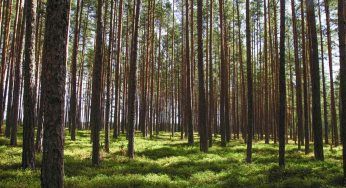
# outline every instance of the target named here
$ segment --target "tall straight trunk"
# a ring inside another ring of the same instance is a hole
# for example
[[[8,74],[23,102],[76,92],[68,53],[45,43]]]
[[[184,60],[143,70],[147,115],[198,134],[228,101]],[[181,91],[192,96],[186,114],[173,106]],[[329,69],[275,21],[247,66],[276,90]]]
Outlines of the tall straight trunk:
[[[38,83],[38,76],[39,68],[40,67],[36,67],[37,73],[35,76],[35,84],[37,88],[35,89],[37,90],[35,94],[37,95],[37,108],[36,113],[37,111],[36,119],[37,127],[35,145],[35,149],[38,153],[42,151],[43,127],[43,108],[44,110],[43,104],[44,104],[42,99],[43,93],[41,88],[40,90],[41,84],[42,83]],[[40,62],[42,67],[43,60],[42,62],[42,58],[40,58],[41,54],[42,44],[41,38],[43,27],[43,19],[40,18],[40,13],[38,10],[37,15],[37,25],[38,23],[36,30],[37,35],[36,40],[36,44],[39,46],[36,46],[37,51],[36,52],[36,57],[37,57],[36,61],[36,65],[39,66]],[[43,9],[42,8],[42,0],[38,1],[38,5],[37,10]],[[42,79],[42,73],[39,78]]]
[[[9,37],[10,31],[11,18],[12,6],[12,0],[6,0],[8,1],[4,1],[4,8],[3,6],[4,15],[3,20],[4,18],[4,28],[2,32],[4,36],[1,37],[3,38],[2,45],[1,61],[0,88],[0,133],[2,133],[2,129],[1,129],[3,121],[3,113],[5,105],[4,104],[5,98],[3,94],[4,92],[3,90],[5,82],[4,83],[5,77],[6,66],[7,58],[9,41],[10,35]]]
[[[226,138],[227,132],[226,134],[227,129],[226,118],[226,108],[227,98],[226,96],[228,92],[227,91],[227,84],[226,80],[227,74],[227,70],[225,59],[225,50],[226,52],[225,45],[224,23],[224,16],[223,12],[224,2],[223,0],[219,0],[219,5],[220,33],[221,40],[220,45],[220,65],[221,63],[220,72],[220,83],[221,87],[220,94],[220,126],[221,142],[221,146],[226,146]]]
[[[202,20],[203,13],[202,12],[203,4],[202,0],[198,0],[197,3],[197,31],[198,39],[197,43],[198,47],[198,70],[199,90],[198,97],[199,111],[198,109],[199,114],[198,121],[199,121],[198,125],[200,129],[200,150],[204,152],[208,152],[207,125],[206,119],[207,115],[205,110],[207,108],[205,96],[204,79],[203,57],[203,41],[202,37],[203,33]]]
[[[102,123],[102,106],[101,102],[102,94],[102,85],[103,63],[103,53],[102,48],[104,44],[103,41],[103,8],[104,0],[97,0],[97,12],[96,41],[94,61],[92,79],[92,90],[91,109],[90,118],[91,116],[90,124],[92,131],[92,139],[93,143],[92,152],[92,165],[98,165],[100,161],[99,148],[100,150],[100,127]]]
[[[36,10],[36,0],[26,0],[24,7],[26,15],[25,14],[26,24],[25,39],[24,56],[23,67],[24,89],[24,104],[23,137],[23,141],[22,164],[22,168],[35,168],[35,155],[34,142],[35,106],[35,90],[34,79],[35,61],[34,57],[35,53],[35,45],[34,47],[35,40],[35,36]]]
[[[209,109],[208,114],[209,112],[209,119],[208,117],[209,123],[208,121],[209,127],[208,131],[209,147],[213,146],[212,145],[212,129],[214,125],[215,114],[214,109],[214,97],[213,93],[214,91],[214,87],[213,70],[213,0],[210,0],[209,11],[210,11],[209,18],[209,42],[208,47],[209,57],[208,55],[209,61]]]
[[[149,130],[150,137],[152,137],[152,122],[153,108],[152,110],[153,104],[153,89],[154,69],[154,52],[155,54],[154,46],[155,42],[154,38],[155,30],[154,32],[155,26],[154,27],[155,21],[155,11],[156,1],[152,1],[151,10],[150,15],[149,13],[150,21],[150,37],[149,44],[150,42],[150,47],[149,52],[150,50],[149,57],[149,71],[148,69],[149,74],[147,86],[148,94],[148,102],[147,123],[147,135]],[[172,106],[174,106],[174,94],[172,91],[172,97],[173,99]],[[172,52],[174,58],[174,45],[172,47]],[[173,12],[173,27],[174,29],[174,14]],[[172,59],[173,65],[173,70],[174,68],[174,59],[173,57]],[[174,33],[173,36],[172,43],[174,44]],[[173,4],[173,10],[174,12],[174,2]],[[174,76],[174,71],[172,72],[173,76]],[[174,114],[174,109],[172,113]],[[174,81],[172,78],[172,82]],[[174,86],[172,89],[174,90]]]
[[[154,111],[153,107],[154,103],[154,80],[155,66],[154,68],[155,62],[155,54],[156,52],[154,48],[155,48],[155,25],[154,26],[155,20],[155,11],[151,11],[151,52],[150,56],[151,61],[150,66],[151,64],[151,71],[150,69],[151,74],[150,81],[150,93],[149,118],[149,130],[150,138],[154,137],[153,136],[153,129],[154,115]],[[156,1],[154,1],[153,4],[153,9],[154,9],[156,5]],[[174,24],[174,20],[175,20],[174,16],[174,12],[173,15],[173,26]],[[174,1],[173,3],[173,11],[174,9]],[[174,53],[174,45],[173,47],[173,55]],[[173,42],[171,43],[174,43],[174,39]]]
[[[268,144],[270,139],[269,127],[268,122],[269,124],[269,118],[271,118],[269,114],[269,101],[268,78],[268,42],[267,37],[268,39],[267,22],[267,3],[266,5],[267,0],[264,0],[264,53],[264,70],[265,68],[264,77],[265,75],[264,82],[264,90],[265,94],[264,99],[265,100],[264,105],[265,111],[264,109],[265,118],[266,122],[264,122],[265,126],[265,143]]]
[[[185,90],[186,95],[185,108],[185,113],[186,123],[188,135],[188,143],[189,145],[193,145],[194,141],[193,133],[193,129],[191,103],[191,89],[190,84],[192,84],[190,80],[191,73],[190,72],[190,66],[191,68],[190,61],[190,48],[189,41],[190,43],[189,34],[189,0],[186,0],[185,3],[185,18],[186,16],[185,25],[185,60],[186,72],[185,76],[186,81],[185,85],[186,92]]]
[[[79,30],[80,32],[79,23],[79,16],[81,0],[77,0],[77,4],[75,16],[74,35],[74,40],[72,52],[71,73],[71,89],[70,110],[70,122],[69,122],[71,130],[71,140],[75,140],[76,135],[75,130],[76,132],[77,116],[76,118],[77,112],[77,87],[76,83],[77,77],[77,60],[78,56],[79,38]]]
[[[308,77],[306,57],[306,44],[305,40],[306,38],[304,16],[304,0],[301,0],[301,22],[302,42],[301,46],[302,50],[302,57],[303,71],[303,75],[304,73],[303,79],[304,105],[304,113],[303,111],[304,117],[304,127],[305,145],[305,154],[309,153],[310,152],[309,145],[309,123],[308,100],[308,88],[307,77]]]
[[[224,84],[224,93],[222,93],[224,96],[224,119],[225,137],[225,141],[228,143],[230,140],[231,131],[230,130],[230,86],[229,82],[230,78],[230,52],[229,53],[230,48],[228,47],[228,43],[227,39],[229,39],[229,31],[228,22],[226,22],[226,19],[223,12],[223,18],[222,16],[223,22],[223,28],[224,32],[223,34],[224,38],[222,43],[224,47],[223,46],[224,60],[224,68],[225,68],[224,72],[224,76],[220,76],[223,78]],[[224,12],[224,7],[223,10]]]
[[[274,143],[278,142],[277,141],[278,126],[279,112],[279,67],[279,54],[278,50],[279,46],[278,42],[277,21],[277,10],[276,0],[273,0],[273,10],[274,18],[273,16],[274,25],[273,23],[274,31],[274,56],[274,61],[275,63],[273,64],[274,68],[274,73],[273,71],[274,77],[274,102],[274,107],[273,105],[274,110],[274,114],[275,118],[273,119],[274,121]]]
[[[143,65],[142,71],[141,88],[140,110],[139,113],[139,126],[142,132],[143,137],[147,137],[147,132],[146,115],[148,110],[147,109],[147,105],[148,97],[147,99],[148,79],[149,75],[148,74],[149,67],[150,47],[150,26],[151,22],[150,18],[151,10],[151,1],[150,1],[147,14],[149,18],[147,18],[146,23],[147,24],[145,30],[146,34],[145,35],[146,46],[145,44],[145,59]]]
[[[144,54],[147,54],[148,48],[147,43],[148,45],[148,30],[147,28],[149,27],[147,22],[144,33],[143,38],[143,39],[145,42],[142,46],[142,50],[140,51],[145,51],[145,53],[143,53],[139,54],[143,57],[140,58],[145,60],[141,61],[140,60],[139,71],[139,78],[140,76],[139,85],[139,91],[140,89],[139,96],[140,96],[139,101],[139,110],[138,119],[139,117],[138,124],[139,128],[142,133],[143,137],[145,137],[145,124],[146,126],[145,119],[145,115],[146,95],[146,64],[147,66],[146,56],[144,59]]]
[[[182,106],[181,104],[182,114],[182,122],[181,139],[183,139],[187,134],[187,127],[186,108],[186,84],[187,80],[186,75],[186,62],[185,58],[186,40],[185,42],[186,37],[185,36],[186,32],[183,32],[182,38],[181,53],[182,54],[181,58],[181,65],[182,69],[181,78],[182,82],[181,87],[181,100]],[[181,15],[182,13],[181,21],[183,30],[186,31],[186,27],[185,29],[186,23],[184,22],[186,22],[184,14],[185,13],[184,8],[185,7],[183,3],[182,2],[181,9]],[[160,34],[162,33],[159,33],[159,41],[160,39]],[[161,30],[161,23],[160,25],[160,32]],[[160,57],[160,53],[159,52],[159,57]],[[160,58],[159,59],[160,62]]]
[[[114,29],[113,22],[114,15],[114,11],[116,7],[116,5],[113,0],[111,0],[110,6],[110,10],[109,33],[109,42],[107,50],[108,50],[106,77],[106,93],[107,101],[106,99],[105,122],[105,141],[104,139],[105,144],[104,148],[106,152],[109,152],[109,140],[110,124],[111,104],[112,99],[111,94],[111,89],[112,63],[113,55]],[[117,111],[114,112],[117,114]]]
[[[279,166],[283,167],[284,165],[285,167],[285,136],[286,118],[286,89],[285,56],[285,0],[280,0],[280,58],[279,79],[279,117],[278,121],[279,149]]]
[[[175,53],[174,46],[175,38],[174,31],[175,33],[174,27],[175,29],[175,23],[174,18],[175,20],[174,9],[174,3],[173,1],[172,10],[173,8],[172,13],[172,28],[171,38],[172,36],[171,44],[172,52],[171,50],[172,55],[171,62],[171,72],[172,76],[171,83],[171,117],[172,121],[171,126],[171,136],[174,137],[175,127],[175,107],[174,109],[175,103],[175,99],[174,95],[175,91],[174,80],[176,79],[175,74]],[[152,48],[152,45],[151,46]]]
[[[35,41],[35,64],[36,62],[35,71],[35,96],[37,103],[36,101],[35,111],[36,115],[35,116],[35,124],[37,124],[37,133],[39,133],[39,125],[41,130],[42,130],[42,124],[38,125],[39,116],[38,116],[40,109],[40,97],[39,93],[40,88],[39,77],[40,70],[39,69],[41,61],[41,55],[42,55],[41,51],[42,47],[41,43],[42,25],[42,17],[44,16],[40,16],[40,11],[42,8],[42,1],[40,0],[38,0],[37,5],[36,13],[37,15],[36,23],[35,36],[36,36]],[[36,141],[35,143],[35,150],[39,149],[36,146]]]
[[[79,95],[78,100],[79,98],[78,105],[78,114],[77,118],[78,122],[78,128],[82,129],[83,128],[84,128],[82,120],[82,112],[83,110],[82,105],[83,91],[83,87],[84,69],[85,57],[86,39],[86,32],[88,25],[88,20],[87,22],[89,15],[89,11],[87,11],[86,19],[85,20],[83,24],[83,31],[82,50],[82,56],[80,68],[79,88]],[[82,1],[80,19],[80,25],[82,22],[82,14],[84,1]],[[85,120],[84,118],[84,122],[85,124]]]
[[[328,144],[328,115],[326,91],[325,73],[324,68],[324,59],[323,40],[323,36],[321,16],[321,5],[319,0],[318,1],[318,11],[319,25],[320,43],[321,56],[322,72],[322,81],[323,105],[323,116],[325,132],[324,135],[325,140],[325,144]]]
[[[121,45],[122,25],[122,18],[123,10],[122,12],[123,6],[123,0],[120,0],[119,3],[119,10],[117,32],[117,37],[116,56],[116,66],[115,70],[114,93],[115,93],[114,97],[115,101],[114,106],[114,112],[113,128],[114,126],[113,138],[117,138],[118,136],[119,129],[119,125],[117,124],[118,120],[117,111],[121,109],[118,109],[118,99],[120,90],[118,90],[119,80],[119,68],[121,61]]]
[[[237,138],[236,133],[237,135],[237,129],[238,125],[236,119],[237,121],[237,110],[236,108],[237,104],[236,99],[238,88],[237,83],[236,85],[237,71],[237,65],[235,61],[235,49],[236,45],[235,34],[235,18],[233,18],[232,21],[232,63],[232,73],[233,75],[231,79],[232,79],[232,88],[230,87],[231,92],[232,96],[232,115],[231,117],[232,121],[231,125],[233,125],[233,131],[234,135],[233,138],[235,139]],[[232,14],[235,15],[235,7],[232,7]],[[230,77],[232,76],[229,73]]]
[[[323,150],[322,131],[321,109],[320,98],[320,78],[319,71],[318,50],[317,37],[316,28],[315,15],[314,4],[313,0],[306,0],[307,13],[307,17],[309,33],[309,39],[311,43],[311,47],[309,53],[311,81],[312,89],[312,123],[313,127],[314,145],[314,155],[317,160],[324,160]]]
[[[296,14],[295,9],[295,5],[294,0],[291,0],[292,15],[293,33],[294,56],[295,67],[296,83],[296,107],[297,115],[298,143],[298,150],[299,148],[300,150],[303,139],[303,122],[302,103],[302,97],[301,84],[301,80],[300,63],[298,55],[298,43],[297,22]]]
[[[248,84],[247,93],[248,98],[247,105],[247,134],[247,153],[246,162],[251,163],[252,159],[252,147],[253,127],[253,90],[252,86],[253,84],[252,77],[252,73],[251,52],[251,43],[250,36],[251,38],[250,31],[250,5],[249,0],[246,0],[246,54],[247,74],[247,86]]]
[[[138,36],[140,5],[141,7],[141,0],[136,0],[135,3],[135,11],[133,26],[133,33],[131,45],[130,63],[130,67],[128,87],[128,155],[130,159],[134,159],[134,126],[135,118],[134,114],[135,108],[136,84],[137,55],[138,43]]]
[[[346,1],[344,0],[338,0],[338,31],[339,39],[340,67],[340,121],[341,139],[343,147],[343,163],[344,179],[346,179],[346,148],[345,150],[346,142],[346,89],[346,38],[345,34],[346,35],[344,31],[346,30]]]
[[[16,11],[15,16],[14,25],[12,33],[12,39],[9,63],[9,75],[8,73],[9,81],[9,87],[7,100],[6,119],[6,123],[5,136],[9,138],[10,136],[10,132],[13,126],[12,121],[11,123],[12,115],[12,105],[14,101],[12,100],[13,96],[14,74],[15,48],[17,44],[17,33],[21,30],[18,26],[18,20],[21,8],[21,1],[17,1],[16,4]]]
[[[269,31],[268,29],[269,43],[269,64],[270,62],[268,73],[270,77],[268,81],[270,81],[269,97],[270,102],[269,107],[270,108],[269,111],[270,114],[274,114],[274,108],[275,110],[274,103],[274,91],[275,87],[274,72],[275,72],[274,68],[274,64],[273,45],[273,39],[272,33],[273,33],[271,25],[272,16],[271,15],[270,2],[272,1],[268,1],[268,10],[267,8],[268,14],[268,25]],[[272,133],[275,132],[275,124],[274,119],[276,118],[270,118],[269,123],[270,134],[272,134],[274,143],[276,143],[276,139],[275,135],[277,135]]]
[[[196,104],[197,102],[195,94],[196,94],[195,85],[195,65],[196,67],[195,58],[195,54],[194,31],[194,0],[190,0],[189,9],[190,7],[189,17],[190,15],[189,22],[190,26],[189,30],[190,34],[190,56],[189,54],[190,60],[190,65],[189,63],[190,69],[189,80],[190,80],[191,100],[191,111],[192,129],[196,128],[192,125],[196,125],[197,123],[196,121],[198,117],[197,116],[199,115],[196,115]]]
[[[47,2],[46,21],[43,54],[42,80],[41,81],[42,88],[47,95],[43,95],[44,107],[44,121],[43,125],[44,129],[43,142],[43,149],[41,175],[41,187],[63,187],[64,169],[64,125],[65,81],[66,75],[67,45],[69,18],[69,1],[63,0],[48,0]]]
[[[128,93],[127,95],[128,81],[128,77],[129,79],[128,73],[129,75],[128,66],[128,62],[129,56],[128,58],[129,50],[129,38],[130,26],[129,19],[130,15],[128,10],[127,12],[126,20],[126,26],[127,30],[125,38],[125,43],[126,41],[125,48],[125,55],[124,70],[123,81],[124,79],[123,86],[123,93],[122,95],[124,99],[122,104],[123,108],[122,110],[123,112],[122,116],[121,131],[124,135],[125,131],[125,127],[127,124],[128,110],[127,106],[128,102],[128,97],[127,99]],[[118,132],[119,133],[120,133],[119,129]]]
[[[105,52],[108,50],[108,46],[105,44],[107,43],[106,39],[106,35],[108,31],[109,31],[107,26],[108,24],[108,20],[109,12],[108,14],[109,1],[104,1],[103,16],[103,27],[102,38],[103,42],[102,49],[102,63],[101,84],[101,123],[98,131],[105,130],[105,136],[108,134],[109,137],[109,131],[106,133],[106,113],[107,93],[107,82],[108,62],[108,56],[109,54]],[[106,140],[106,136],[104,139]]]
[[[159,133],[159,128],[160,122],[159,120],[160,116],[160,106],[159,102],[160,98],[160,86],[161,82],[160,81],[161,63],[161,37],[162,29],[161,20],[160,18],[159,27],[159,33],[158,46],[159,44],[158,50],[158,54],[157,75],[156,92],[156,131],[155,131],[157,136]]]
[[[330,22],[329,4],[329,0],[325,0],[325,10],[326,16],[327,36],[327,42],[328,52],[329,70],[330,90],[330,96],[331,104],[330,102],[331,118],[331,125],[333,129],[334,140],[333,144],[336,146],[338,146],[339,142],[337,124],[335,97],[334,86],[333,70],[332,59],[331,37]]]
[[[243,64],[243,60],[242,56],[243,56],[242,52],[242,48],[241,29],[240,13],[239,8],[239,0],[237,0],[236,4],[237,8],[237,14],[238,30],[238,34],[239,60],[240,71],[241,81],[241,92],[242,90],[241,101],[242,106],[241,109],[241,122],[242,136],[244,139],[246,134],[245,131],[246,111],[246,104],[245,85],[245,80]]]
[[[19,110],[19,104],[21,81],[21,64],[22,58],[21,60],[22,54],[23,39],[24,33],[24,28],[25,21],[23,17],[23,7],[20,7],[20,19],[18,29],[19,27],[18,33],[19,35],[17,39],[17,44],[15,49],[16,53],[14,61],[15,61],[14,74],[14,83],[13,100],[13,104],[11,110],[12,115],[11,116],[11,130],[10,145],[14,146],[17,145],[17,126]]]

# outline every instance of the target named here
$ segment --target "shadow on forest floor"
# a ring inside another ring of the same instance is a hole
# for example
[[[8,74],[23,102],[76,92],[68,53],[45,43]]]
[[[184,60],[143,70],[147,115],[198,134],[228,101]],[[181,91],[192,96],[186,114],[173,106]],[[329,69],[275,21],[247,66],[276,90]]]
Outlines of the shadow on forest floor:
[[[172,137],[167,133],[160,133],[159,137],[143,138],[137,133],[135,141],[135,159],[131,160],[126,157],[123,150],[126,150],[127,142],[124,134],[117,139],[111,139],[110,154],[101,150],[101,163],[98,167],[91,164],[91,152],[90,131],[78,131],[76,141],[72,142],[67,132],[65,140],[65,187],[319,187],[331,186],[342,187],[341,146],[331,151],[327,146],[325,150],[326,161],[322,162],[313,159],[313,153],[305,155],[303,151],[297,150],[297,146],[290,143],[286,148],[286,169],[278,168],[278,146],[273,144],[265,144],[260,141],[253,142],[253,163],[248,165],[245,161],[246,146],[243,141],[233,140],[225,147],[220,147],[219,137],[206,154],[199,151],[199,143],[195,142],[193,146],[188,145],[186,140],[180,140],[180,136]],[[11,147],[7,138],[0,136],[0,187],[39,187],[40,166],[41,154],[36,155],[37,166],[36,170],[21,170],[21,146]],[[194,141],[199,141],[197,136]]]

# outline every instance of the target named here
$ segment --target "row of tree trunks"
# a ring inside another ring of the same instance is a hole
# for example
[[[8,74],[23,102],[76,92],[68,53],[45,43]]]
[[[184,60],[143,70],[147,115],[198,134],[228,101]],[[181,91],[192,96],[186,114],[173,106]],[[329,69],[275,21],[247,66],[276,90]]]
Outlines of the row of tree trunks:
[[[267,144],[272,139],[275,143],[279,140],[279,164],[284,167],[284,149],[289,137],[297,140],[299,150],[305,143],[305,152],[310,153],[309,143],[313,141],[315,158],[323,161],[322,116],[321,108],[318,41],[314,9],[314,4],[312,0],[301,1],[300,24],[296,14],[295,1],[291,0],[294,56],[295,87],[293,81],[292,65],[285,62],[285,1],[280,0],[280,39],[277,30],[276,1],[264,1],[263,26],[256,18],[260,19],[260,3],[256,3],[255,14],[250,12],[250,2],[246,0],[246,71],[243,60],[240,4],[237,0],[232,8],[234,17],[231,23],[225,17],[225,2],[219,1],[219,22],[220,43],[214,43],[213,0],[208,2],[207,39],[203,46],[203,1],[197,1],[197,70],[195,66],[194,36],[194,2],[187,0],[182,8],[183,29],[184,33],[181,43],[182,53],[174,52],[177,41],[174,28],[175,24],[174,3],[173,4],[173,29],[162,23],[164,18],[156,18],[154,1],[149,2],[147,7],[145,33],[139,33],[140,1],[135,1],[131,10],[127,9],[125,62],[122,64],[122,28],[123,2],[105,2],[105,13],[103,13],[103,0],[98,1],[96,42],[92,81],[90,80],[91,70],[84,76],[84,56],[87,40],[87,20],[83,26],[83,44],[81,65],[78,72],[79,37],[82,24],[83,0],[77,0],[72,51],[69,101],[66,106],[66,123],[71,131],[71,139],[74,140],[79,123],[91,121],[85,128],[92,127],[93,153],[93,165],[99,164],[100,128],[105,127],[105,150],[109,151],[109,130],[112,123],[114,128],[113,137],[116,138],[128,128],[129,148],[129,157],[134,158],[134,131],[140,129],[144,136],[151,135],[155,126],[156,135],[162,130],[170,131],[172,136],[180,129],[182,137],[187,136],[190,146],[194,143],[193,131],[198,130],[200,138],[200,149],[206,153],[212,144],[213,135],[221,134],[221,145],[225,147],[232,137],[237,138],[242,135],[247,144],[247,163],[252,161],[252,139],[264,139]],[[46,124],[48,91],[43,72],[39,71],[41,44],[42,21],[36,19],[36,0],[26,0],[24,12],[20,1],[16,2],[13,31],[11,28],[11,1],[6,1],[2,10],[2,49],[0,110],[3,116],[6,107],[6,126],[5,135],[11,138],[10,145],[17,145],[17,126],[22,111],[20,100],[24,101],[24,118],[23,167],[34,168],[34,153],[41,150],[43,129],[41,124]],[[321,25],[323,17],[319,6],[319,30],[322,59],[322,79],[324,134],[325,143],[329,143],[328,124],[328,109],[331,115],[331,136],[334,147],[339,144],[339,131],[337,125],[336,104],[332,60],[329,1],[325,0],[325,4],[330,90],[330,110],[328,107],[323,55],[323,35]],[[145,44],[140,46],[139,54],[143,59],[140,70],[136,71],[138,38],[142,36]],[[219,80],[214,79],[214,63],[220,60]],[[24,47],[23,76],[25,82],[21,83],[21,56],[23,43]],[[34,124],[38,126],[35,148],[34,145]],[[159,33],[157,42],[155,23],[159,20]],[[264,28],[263,50],[261,34],[258,30]],[[287,81],[285,71],[289,69],[289,83],[286,88]],[[109,30],[108,44],[104,41]],[[48,57],[42,61],[43,70]],[[142,79],[137,81],[136,77],[138,72]],[[21,87],[25,93],[21,99]],[[140,91],[136,96],[137,84]],[[162,35],[161,30],[169,31]],[[83,92],[86,96],[82,103]],[[286,46],[291,44],[288,38]],[[288,58],[292,58],[288,49]],[[342,83],[339,90],[342,94]],[[25,44],[22,40],[25,35]],[[228,46],[231,41],[233,45]],[[48,51],[43,48],[44,53]]]

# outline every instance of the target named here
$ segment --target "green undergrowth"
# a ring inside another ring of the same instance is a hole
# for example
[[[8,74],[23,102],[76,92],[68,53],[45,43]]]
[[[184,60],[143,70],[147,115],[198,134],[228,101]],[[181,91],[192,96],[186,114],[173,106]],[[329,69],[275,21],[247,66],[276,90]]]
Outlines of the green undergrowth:
[[[278,167],[278,144],[266,144],[262,141],[254,141],[253,148],[253,161],[250,165],[245,162],[246,145],[241,140],[233,140],[225,147],[220,147],[219,137],[214,142],[208,153],[199,152],[198,138],[195,134],[195,146],[187,146],[187,140],[181,140],[178,133],[172,138],[169,133],[160,133],[159,137],[143,138],[140,133],[136,133],[135,144],[135,159],[130,161],[126,155],[127,142],[124,134],[117,139],[111,139],[110,152],[106,153],[101,149],[101,164],[97,166],[91,166],[91,144],[89,131],[78,131],[76,141],[71,141],[66,130],[64,157],[65,167],[65,187],[169,187],[342,187],[342,164],[341,147],[331,149],[325,145],[325,162],[313,160],[313,152],[307,155],[302,151],[297,150],[297,146],[290,142],[286,147],[286,168],[282,169]],[[40,187],[40,177],[41,154],[36,154],[36,170],[24,170],[20,169],[21,161],[21,139],[16,147],[9,146],[9,140],[0,135],[0,187]],[[105,138],[101,133],[101,139]],[[104,147],[103,140],[101,146]]]

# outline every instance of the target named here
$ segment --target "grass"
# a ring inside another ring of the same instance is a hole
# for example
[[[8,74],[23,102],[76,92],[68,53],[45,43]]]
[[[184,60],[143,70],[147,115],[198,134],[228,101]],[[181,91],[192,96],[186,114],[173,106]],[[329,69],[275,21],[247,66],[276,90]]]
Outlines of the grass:
[[[198,142],[193,146],[188,146],[186,140],[180,140],[178,134],[172,139],[168,133],[160,133],[160,136],[153,138],[144,138],[137,134],[135,140],[135,160],[129,160],[122,150],[126,150],[127,142],[124,134],[115,140],[111,139],[110,153],[105,153],[102,149],[101,154],[102,163],[96,167],[91,165],[91,147],[89,131],[78,131],[76,141],[72,142],[66,130],[64,155],[65,169],[65,187],[197,187],[342,187],[342,162],[341,147],[335,148],[331,151],[329,147],[325,146],[325,162],[313,160],[313,153],[305,155],[303,151],[298,151],[297,146],[291,143],[286,146],[286,168],[283,170],[278,167],[278,146],[274,144],[266,144],[262,141],[255,141],[253,147],[253,160],[252,164],[245,163],[246,145],[241,141],[232,140],[225,148],[220,147],[219,139],[215,140],[214,146],[210,148],[208,153],[199,152]],[[0,187],[40,187],[40,178],[41,154],[36,154],[36,162],[37,168],[33,170],[24,170],[20,169],[21,161],[21,139],[17,147],[9,147],[9,140],[1,136],[0,141]],[[195,141],[199,140],[196,134]]]

